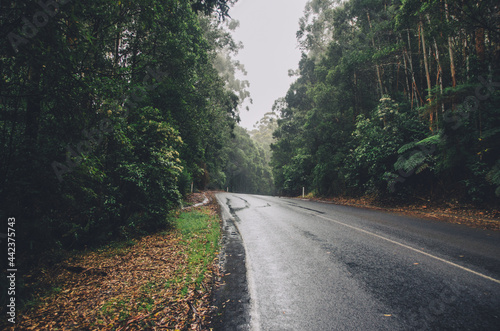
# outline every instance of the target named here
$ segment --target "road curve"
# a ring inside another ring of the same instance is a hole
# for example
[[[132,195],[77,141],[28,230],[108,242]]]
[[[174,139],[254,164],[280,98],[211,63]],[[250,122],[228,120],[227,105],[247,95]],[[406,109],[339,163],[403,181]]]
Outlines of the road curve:
[[[244,244],[250,299],[250,325],[243,328],[255,330],[447,330],[498,330],[500,325],[500,233],[470,228],[459,225],[402,216],[384,212],[295,199],[226,193],[216,195],[226,218],[232,218]]]

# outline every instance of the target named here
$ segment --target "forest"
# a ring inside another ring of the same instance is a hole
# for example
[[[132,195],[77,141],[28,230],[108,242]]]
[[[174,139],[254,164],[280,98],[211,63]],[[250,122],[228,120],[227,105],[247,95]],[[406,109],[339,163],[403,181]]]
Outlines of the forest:
[[[12,317],[1,326],[15,323],[17,301],[18,328],[63,329],[198,329],[224,314],[214,309],[215,289],[227,285],[226,258],[239,259],[245,256],[225,249],[233,226],[222,226],[220,206],[214,191],[297,197],[305,191],[310,198],[372,199],[384,207],[419,200],[441,206],[449,203],[497,215],[500,202],[500,4],[494,0],[303,0],[305,8],[295,33],[302,56],[297,70],[289,69],[292,84],[265,114],[250,130],[243,127],[240,116],[252,99],[244,65],[237,60],[243,44],[233,36],[240,23],[231,18],[230,9],[239,0],[12,0],[0,2],[0,206],[2,259],[10,275],[0,280],[2,309]],[[220,306],[250,306],[249,299],[220,301]],[[249,294],[243,271],[232,274],[245,289],[237,292]],[[255,225],[255,214],[245,211]],[[285,217],[279,223],[293,223]]]
[[[279,118],[272,150],[272,167],[277,190],[286,195],[299,196],[304,186],[309,194],[320,196],[373,197],[378,200],[407,201],[417,200],[454,201],[480,206],[498,206],[500,199],[500,7],[496,0],[402,0],[351,0],[343,1],[313,0],[308,2],[296,36],[303,53],[298,70],[292,74],[297,78],[284,97],[275,102],[274,109]]]
[[[244,69],[233,57],[241,46],[232,39],[231,32],[238,24],[227,19],[229,8],[235,1],[218,0],[92,1],[2,1],[0,15],[0,155],[0,218],[17,218],[18,250],[31,254],[53,248],[81,248],[87,245],[106,243],[109,239],[125,238],[168,226],[172,221],[170,215],[179,205],[194,183],[194,189],[226,189],[256,193],[271,193],[272,177],[269,166],[263,162],[264,150],[251,140],[247,132],[238,127],[240,105],[248,96],[248,82],[236,79],[236,73]]]
[[[239,78],[246,70],[235,58],[242,45],[231,37],[239,22],[229,19],[233,0],[61,1],[3,1],[0,16],[0,218],[17,217],[21,244],[31,252],[54,248],[77,248],[119,237],[123,238],[169,226],[172,214],[192,188],[261,194],[300,195],[303,187],[314,196],[374,197],[378,199],[447,199],[484,206],[498,205],[500,194],[500,76],[500,8],[496,1],[442,0],[423,1],[353,0],[346,1],[316,0],[308,1],[296,35],[302,55],[298,70],[289,72],[296,78],[284,97],[279,99],[251,132],[237,125],[244,101],[250,99],[248,82]]]

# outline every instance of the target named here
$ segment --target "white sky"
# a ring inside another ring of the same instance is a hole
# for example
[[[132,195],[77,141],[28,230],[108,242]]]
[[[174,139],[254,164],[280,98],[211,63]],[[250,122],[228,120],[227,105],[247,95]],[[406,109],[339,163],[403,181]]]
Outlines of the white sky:
[[[244,47],[235,58],[243,64],[248,74],[242,77],[250,82],[249,90],[254,104],[247,104],[251,110],[247,111],[244,106],[240,112],[241,121],[239,125],[251,130],[254,124],[262,118],[265,113],[271,111],[274,101],[280,97],[284,97],[290,85],[297,77],[288,77],[288,69],[297,70],[300,57],[300,51],[297,47],[296,33],[299,28],[298,19],[302,17],[307,0],[240,0],[230,9],[229,13],[232,18],[240,21],[240,27],[232,33],[235,40],[243,42]]]

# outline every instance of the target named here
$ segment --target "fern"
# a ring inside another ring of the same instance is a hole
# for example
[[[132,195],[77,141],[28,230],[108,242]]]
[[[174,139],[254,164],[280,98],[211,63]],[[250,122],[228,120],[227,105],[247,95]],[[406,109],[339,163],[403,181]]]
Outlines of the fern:
[[[398,150],[398,154],[402,154],[409,150],[413,149],[416,145],[417,147],[418,142],[415,141],[404,145]]]
[[[499,133],[500,133],[500,128],[494,128],[483,132],[482,137],[482,139],[490,138],[491,137]]]
[[[427,144],[438,144],[442,142],[443,138],[441,134],[438,134],[431,136],[424,139],[420,141],[416,141],[408,143],[399,148],[398,153],[399,154],[403,154],[408,151],[418,146],[421,146]]]
[[[429,164],[427,163],[423,163],[423,164],[419,166],[420,167],[416,170],[416,174],[418,174],[425,170],[425,169],[429,168]]]
[[[487,175],[487,180],[494,184],[500,185],[500,161],[497,161],[496,165],[492,168],[492,169]]]
[[[419,151],[415,151],[407,158],[400,156],[394,165],[395,170],[402,170],[406,172],[410,172],[417,169],[417,167],[421,165],[425,160],[426,155],[423,152]]]
[[[431,136],[424,139],[415,144],[419,146],[425,144],[438,144],[442,142],[443,138],[440,133],[435,135]]]

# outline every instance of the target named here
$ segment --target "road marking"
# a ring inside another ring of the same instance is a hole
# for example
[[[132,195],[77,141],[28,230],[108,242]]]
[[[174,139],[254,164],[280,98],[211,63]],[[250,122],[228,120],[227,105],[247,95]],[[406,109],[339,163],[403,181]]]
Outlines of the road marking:
[[[371,232],[339,221],[328,217],[317,214],[313,214],[316,216],[324,219],[347,227],[364,233],[384,240],[424,255],[440,261],[458,268],[476,275],[494,282],[500,284],[500,280],[496,279],[457,264],[439,257],[433,255],[423,251],[401,243],[393,240]]]

